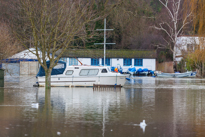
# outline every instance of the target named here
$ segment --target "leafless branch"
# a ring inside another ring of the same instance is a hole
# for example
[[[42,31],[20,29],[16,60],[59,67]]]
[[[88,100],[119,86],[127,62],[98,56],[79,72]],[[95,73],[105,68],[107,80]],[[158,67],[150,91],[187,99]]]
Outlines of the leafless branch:
[[[190,18],[192,14],[192,12],[188,13],[184,18],[182,21],[182,25],[180,27],[179,24],[179,13],[183,12],[182,11],[182,9],[180,9],[181,3],[182,5],[182,0],[175,0],[169,1],[171,0],[165,0],[165,2],[164,2],[161,0],[158,1],[164,6],[164,7],[168,13],[168,14],[170,17],[171,18],[169,23],[164,21],[161,23],[159,23],[159,26],[152,26],[152,28],[156,28],[154,29],[159,30],[166,33],[166,34],[169,38],[169,41],[175,46],[171,46],[171,44],[167,45],[170,46],[170,50],[172,51],[174,56],[173,55],[173,60],[175,60],[175,49],[177,38],[180,34],[181,33],[183,28],[193,20],[188,20],[188,18]],[[169,3],[171,2],[172,2],[170,6]]]

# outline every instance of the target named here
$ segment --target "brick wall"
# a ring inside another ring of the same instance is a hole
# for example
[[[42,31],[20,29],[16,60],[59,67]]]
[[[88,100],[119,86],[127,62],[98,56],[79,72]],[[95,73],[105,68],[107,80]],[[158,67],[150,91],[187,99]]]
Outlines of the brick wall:
[[[173,62],[165,62],[161,63],[157,63],[157,71],[161,71],[167,73],[174,73],[173,66]]]

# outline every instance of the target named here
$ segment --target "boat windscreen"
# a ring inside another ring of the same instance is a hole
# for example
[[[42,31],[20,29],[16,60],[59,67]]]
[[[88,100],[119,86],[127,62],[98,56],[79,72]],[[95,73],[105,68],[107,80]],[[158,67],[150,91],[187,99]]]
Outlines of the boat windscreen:
[[[56,75],[63,74],[64,70],[65,72],[66,66],[66,62],[60,61],[59,60],[57,64],[52,70],[51,75]],[[45,76],[45,71],[43,67],[41,66],[40,66],[38,74],[37,73],[36,77],[41,76]],[[50,65],[50,61],[47,61],[46,63],[48,68]]]

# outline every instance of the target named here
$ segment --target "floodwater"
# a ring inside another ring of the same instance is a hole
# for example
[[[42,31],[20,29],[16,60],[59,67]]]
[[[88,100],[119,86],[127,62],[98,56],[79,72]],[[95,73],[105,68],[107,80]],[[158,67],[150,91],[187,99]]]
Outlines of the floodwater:
[[[125,87],[120,90],[114,89],[104,89],[92,91],[94,90],[91,88],[85,88],[53,87],[50,92],[45,93],[44,88],[32,87],[35,82],[35,77],[11,77],[5,79],[5,87],[0,89],[0,137],[22,137],[26,136],[31,137],[95,137],[139,137],[143,136],[152,137],[196,137],[205,136],[205,79],[181,79],[173,78],[171,79],[146,77],[148,78],[139,77],[132,81],[126,83]],[[144,119],[146,123],[146,126],[141,126],[139,125]],[[35,102],[40,105],[36,107]]]

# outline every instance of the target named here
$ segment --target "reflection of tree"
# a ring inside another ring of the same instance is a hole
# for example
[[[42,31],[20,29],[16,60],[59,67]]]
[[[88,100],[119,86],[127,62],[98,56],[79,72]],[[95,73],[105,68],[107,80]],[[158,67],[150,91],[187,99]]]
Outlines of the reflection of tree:
[[[42,108],[42,113],[39,113],[38,111],[39,116],[37,117],[39,118],[37,122],[35,124],[35,128],[33,128],[34,130],[32,134],[34,135],[32,136],[51,136],[51,135],[55,136],[55,132],[52,130],[49,129],[53,129],[53,124],[52,113],[51,98],[51,94],[50,90],[49,90],[45,92],[45,102],[43,107]]]
[[[4,102],[4,88],[0,88],[0,104]]]

